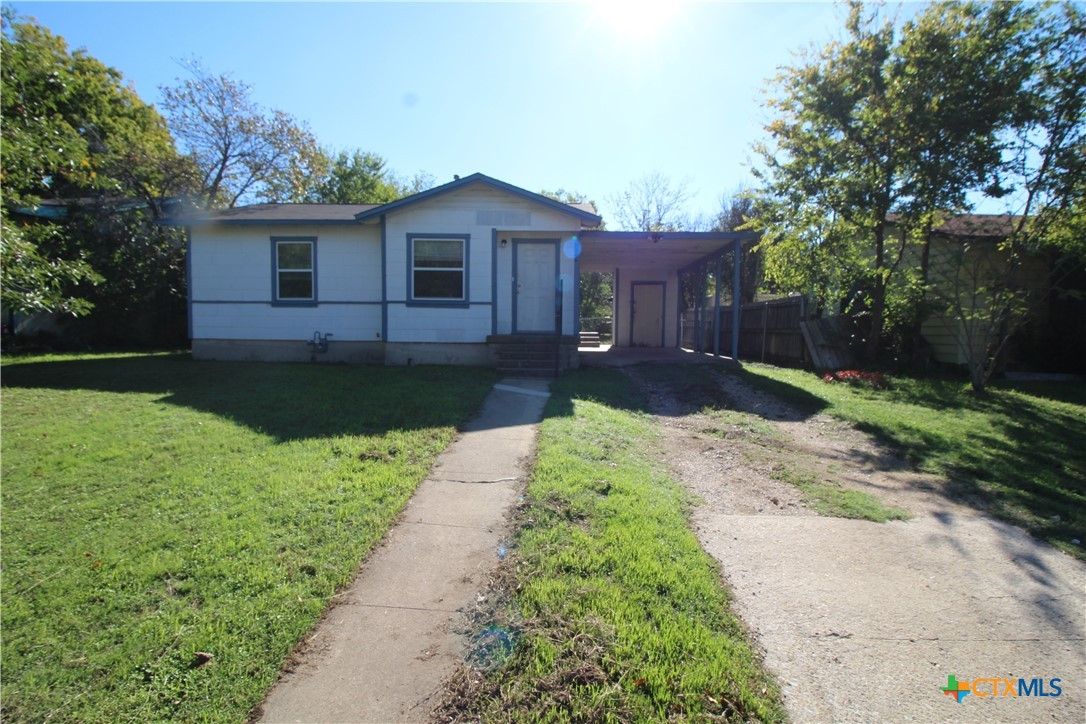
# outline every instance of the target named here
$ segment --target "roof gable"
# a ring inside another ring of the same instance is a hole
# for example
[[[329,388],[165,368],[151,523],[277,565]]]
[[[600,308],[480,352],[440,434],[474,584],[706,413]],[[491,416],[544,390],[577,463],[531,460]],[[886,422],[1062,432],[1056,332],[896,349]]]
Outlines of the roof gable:
[[[354,216],[358,221],[381,216],[462,188],[472,184],[481,183],[499,191],[504,192],[561,213],[575,217],[589,225],[596,226],[602,222],[602,217],[587,210],[585,204],[567,204],[490,177],[480,173],[476,173],[433,188],[380,206],[362,211]]]

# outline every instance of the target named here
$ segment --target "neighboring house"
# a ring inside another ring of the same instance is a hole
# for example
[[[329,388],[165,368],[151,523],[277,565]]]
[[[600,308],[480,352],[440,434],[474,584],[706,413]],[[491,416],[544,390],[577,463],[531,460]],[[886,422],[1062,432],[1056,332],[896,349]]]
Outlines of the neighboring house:
[[[679,346],[678,270],[710,255],[726,253],[735,241],[750,234],[653,234],[596,231],[602,220],[590,205],[562,203],[479,173],[385,205],[259,204],[173,221],[188,227],[189,321],[193,355],[197,359],[320,360],[404,364],[494,364],[506,368],[528,367],[543,355],[524,348],[536,342],[553,347],[557,336],[556,311],[561,310],[562,366],[575,366],[579,323],[578,281],[582,271],[606,271],[615,275],[615,339],[618,346]]]
[[[982,350],[992,341],[987,337],[996,330],[991,320],[991,305],[987,290],[993,285],[1000,286],[1010,283],[1021,295],[1026,324],[1014,338],[1014,344],[1006,351],[1005,362],[1044,367],[1063,367],[1057,347],[1067,348],[1069,339],[1057,342],[1061,329],[1065,335],[1077,326],[1076,338],[1084,332],[1082,321],[1085,310],[1081,301],[1064,299],[1052,289],[1053,278],[1063,276],[1052,272],[1053,258],[1046,254],[1023,254],[1012,276],[1008,276],[1009,254],[1001,245],[1020,218],[1006,215],[963,214],[949,218],[932,229],[928,281],[932,289],[928,297],[937,310],[925,318],[921,326],[921,334],[931,346],[932,357],[938,362],[964,366],[968,361],[967,342],[972,335],[974,348]],[[910,259],[918,265],[920,258]],[[1081,279],[1071,281],[1081,285]]]

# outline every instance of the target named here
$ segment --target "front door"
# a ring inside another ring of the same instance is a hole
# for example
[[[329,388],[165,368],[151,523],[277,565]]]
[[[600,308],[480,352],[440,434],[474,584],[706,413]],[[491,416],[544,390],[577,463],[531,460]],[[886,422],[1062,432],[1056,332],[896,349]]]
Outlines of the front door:
[[[631,347],[663,347],[664,293],[665,285],[661,282],[638,283],[634,282],[632,286],[631,301]]]
[[[514,251],[515,257],[514,296],[515,320],[514,333],[554,332],[557,269],[556,271],[556,244],[552,242],[537,242],[514,240]]]

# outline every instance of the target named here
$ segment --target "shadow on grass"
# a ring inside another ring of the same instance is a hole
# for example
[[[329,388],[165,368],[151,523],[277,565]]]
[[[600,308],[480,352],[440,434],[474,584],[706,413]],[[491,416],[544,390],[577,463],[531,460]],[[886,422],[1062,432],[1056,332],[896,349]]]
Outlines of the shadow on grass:
[[[769,420],[801,421],[821,412],[828,406],[827,401],[795,385],[752,375],[740,366],[734,365],[649,365],[635,367],[637,376],[667,389],[668,394],[678,401],[682,407],[674,414],[686,414],[690,412],[708,409],[715,410],[741,410]],[[787,405],[769,404],[762,406],[741,406],[721,388],[718,377],[719,373],[738,377],[752,387],[761,390]]]
[[[641,392],[630,385],[628,379],[621,371],[605,368],[583,368],[566,373],[550,384],[551,395],[544,412],[544,417],[571,417],[575,414],[574,405],[576,400],[589,401],[617,409],[638,412],[648,412],[648,400]]]
[[[457,367],[401,367],[193,361],[188,353],[93,358],[48,358],[3,365],[2,383],[3,388],[36,388],[158,395],[161,402],[181,406],[226,418],[281,441],[351,435],[379,435],[392,430],[409,430],[463,424],[464,397],[482,398],[498,377],[489,369]]]
[[[896,454],[922,470],[943,474],[951,483],[945,490],[946,497],[985,511],[1014,524],[1080,558],[1085,557],[1080,543],[1086,539],[1086,419],[1081,407],[1086,404],[1086,385],[1075,383],[1008,383],[995,386],[985,395],[973,395],[960,379],[895,378],[889,390],[826,387],[824,407],[891,446],[885,464]],[[766,375],[746,372],[747,381],[794,403],[796,387]],[[817,390],[821,383],[813,376],[798,383]]]

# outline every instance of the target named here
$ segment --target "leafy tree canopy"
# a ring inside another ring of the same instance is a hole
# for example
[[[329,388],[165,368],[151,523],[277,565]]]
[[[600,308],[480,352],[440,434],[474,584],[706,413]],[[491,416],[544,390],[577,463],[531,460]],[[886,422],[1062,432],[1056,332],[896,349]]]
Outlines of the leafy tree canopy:
[[[1035,5],[934,2],[903,27],[883,16],[882,6],[849,2],[845,38],[805,55],[778,75],[769,105],[776,118],[767,126],[769,141],[755,146],[764,164],[756,172],[760,182],[769,281],[824,298],[852,295],[868,319],[867,352],[873,358],[878,353],[887,312],[905,317],[910,296],[892,297],[894,276],[904,274],[901,264],[913,228],[930,229],[937,213],[963,211],[969,192],[984,187],[995,190],[1004,153],[1004,131],[1025,114],[1022,90],[1033,69],[1028,43],[1039,12]],[[814,264],[800,281],[778,255],[793,255],[807,249]],[[897,214],[907,233],[888,239],[885,225],[889,214]]]
[[[6,205],[31,204],[38,198],[67,198],[101,194],[122,195],[136,190],[155,198],[161,197],[179,174],[172,139],[163,118],[124,84],[122,75],[81,50],[70,51],[65,41],[31,20],[18,20],[5,8],[0,75],[2,82],[2,179]]]
[[[253,201],[282,202],[301,201],[313,195],[315,185],[325,177],[329,161],[306,124],[281,110],[265,109],[253,99],[251,86],[226,74],[215,75],[193,59],[183,63],[189,72],[188,78],[177,79],[176,85],[160,87],[170,128],[198,169],[203,200],[212,208],[223,208]]]
[[[434,177],[424,172],[409,178],[401,178],[388,169],[386,160],[378,154],[357,149],[350,152],[341,151],[333,157],[329,157],[327,175],[313,187],[310,200],[321,203],[360,204],[383,204],[434,187]]]
[[[16,221],[14,213],[34,207],[40,199],[81,200],[85,204],[98,197],[137,197],[147,202],[152,215],[160,214],[162,198],[184,188],[189,168],[176,153],[164,119],[124,84],[121,74],[80,50],[70,51],[65,41],[32,20],[19,19],[6,7],[4,11],[0,73],[0,178],[5,192],[2,207],[2,295],[5,308],[24,312],[59,311],[85,315],[90,309],[93,284],[103,281],[88,250],[76,242],[69,227]]]

